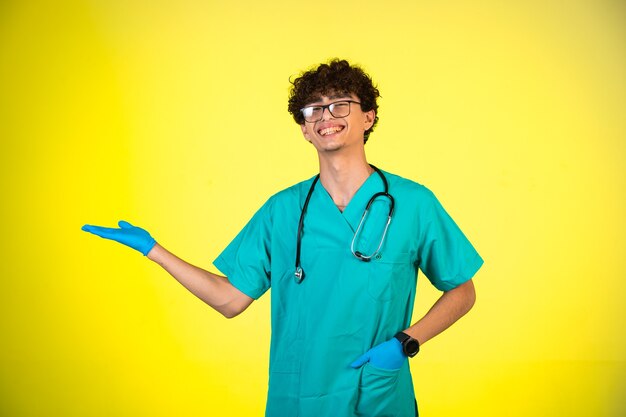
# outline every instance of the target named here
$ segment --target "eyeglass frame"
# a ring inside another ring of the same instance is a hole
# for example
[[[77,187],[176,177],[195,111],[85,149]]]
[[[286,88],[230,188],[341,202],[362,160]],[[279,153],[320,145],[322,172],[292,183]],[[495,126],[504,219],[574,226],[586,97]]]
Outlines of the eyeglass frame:
[[[327,109],[332,117],[344,117],[349,116],[351,112],[351,108],[350,104],[353,103],[361,105],[361,102],[353,100],[345,99],[347,100],[339,100],[332,103],[325,105],[312,105],[303,107],[300,111],[305,121],[311,123],[315,123],[323,119],[325,110]],[[307,119],[304,113],[306,108],[321,108],[321,114],[319,119],[312,121]],[[331,109],[331,107],[339,103],[348,103],[348,114],[340,116],[336,116]]]

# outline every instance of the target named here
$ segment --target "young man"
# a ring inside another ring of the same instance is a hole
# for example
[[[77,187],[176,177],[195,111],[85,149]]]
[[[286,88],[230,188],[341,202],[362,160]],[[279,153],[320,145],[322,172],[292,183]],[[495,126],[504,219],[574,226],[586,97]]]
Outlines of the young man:
[[[83,230],[126,244],[158,263],[193,293],[226,317],[235,317],[268,290],[272,288],[270,372],[266,416],[323,416],[344,417],[361,416],[416,416],[417,411],[408,359],[416,354],[424,343],[450,326],[473,306],[475,295],[472,277],[484,262],[431,192],[422,185],[378,169],[367,162],[364,146],[377,121],[377,100],[379,93],[366,73],[342,60],[335,60],[302,74],[293,83],[289,101],[289,111],[300,126],[304,136],[315,148],[319,158],[320,174],[271,196],[214,263],[227,277],[220,276],[188,264],[163,248],[143,229],[121,222],[119,230],[84,225]],[[443,294],[423,318],[411,326],[418,267]]]

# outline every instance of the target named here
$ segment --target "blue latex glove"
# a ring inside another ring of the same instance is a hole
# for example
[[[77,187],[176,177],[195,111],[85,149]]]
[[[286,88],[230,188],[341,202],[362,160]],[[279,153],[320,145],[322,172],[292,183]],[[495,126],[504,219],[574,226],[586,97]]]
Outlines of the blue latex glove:
[[[358,368],[368,362],[372,365],[380,369],[395,370],[399,370],[407,359],[407,357],[404,353],[401,344],[395,337],[370,349],[350,365],[354,368]]]
[[[124,220],[118,222],[119,228],[108,228],[90,225],[84,225],[81,229],[101,237],[104,238],[113,240],[128,246],[140,252],[145,256],[149,253],[156,243],[155,239],[145,230],[139,227],[134,226]]]

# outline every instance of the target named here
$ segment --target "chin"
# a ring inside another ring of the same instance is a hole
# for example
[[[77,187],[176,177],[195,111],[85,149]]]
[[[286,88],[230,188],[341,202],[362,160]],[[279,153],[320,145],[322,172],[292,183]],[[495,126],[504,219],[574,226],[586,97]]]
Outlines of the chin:
[[[319,151],[324,152],[333,152],[341,150],[344,147],[340,144],[336,144],[333,143],[329,144],[323,144],[319,150]]]

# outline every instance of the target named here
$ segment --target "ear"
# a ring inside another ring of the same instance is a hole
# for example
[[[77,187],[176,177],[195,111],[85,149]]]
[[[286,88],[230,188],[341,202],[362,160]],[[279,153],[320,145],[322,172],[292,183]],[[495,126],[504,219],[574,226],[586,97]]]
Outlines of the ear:
[[[375,118],[376,114],[374,109],[364,113],[365,117],[365,121],[364,125],[365,129],[363,130],[367,130],[371,128],[374,123]]]
[[[311,142],[310,136],[306,127],[306,125],[305,123],[300,125],[303,135],[307,141]]]

